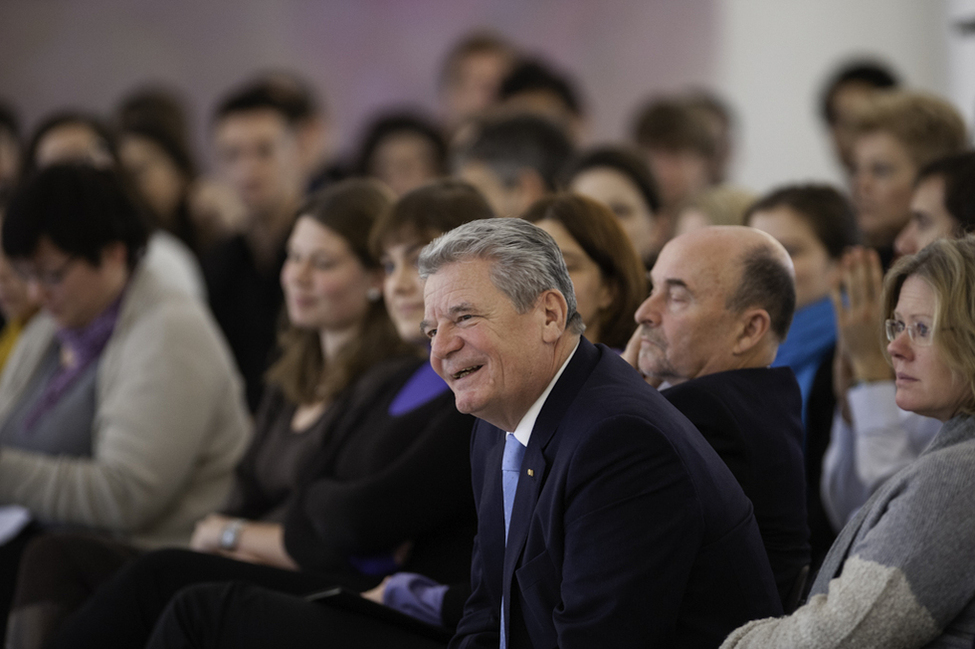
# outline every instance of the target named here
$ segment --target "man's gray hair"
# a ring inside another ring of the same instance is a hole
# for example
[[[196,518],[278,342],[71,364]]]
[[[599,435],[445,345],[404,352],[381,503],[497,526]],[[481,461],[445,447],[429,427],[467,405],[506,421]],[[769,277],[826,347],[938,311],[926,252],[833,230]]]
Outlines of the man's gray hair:
[[[447,264],[475,259],[483,259],[493,261],[490,278],[495,287],[511,300],[517,312],[524,313],[530,310],[544,291],[552,289],[558,290],[566,300],[568,308],[566,330],[580,335],[584,330],[584,325],[578,312],[572,282],[557,244],[549,234],[535,225],[518,218],[490,218],[470,222],[456,228],[434,240],[421,251],[418,264],[420,277],[426,279]]]

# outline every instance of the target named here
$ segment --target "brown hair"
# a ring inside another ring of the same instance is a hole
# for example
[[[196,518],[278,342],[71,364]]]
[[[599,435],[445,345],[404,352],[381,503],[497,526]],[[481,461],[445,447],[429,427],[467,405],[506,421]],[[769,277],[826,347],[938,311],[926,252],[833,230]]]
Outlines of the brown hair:
[[[855,128],[858,136],[876,132],[888,133],[899,141],[905,148],[916,166],[920,167],[940,157],[963,151],[967,144],[966,126],[962,117],[952,104],[936,96],[924,93],[900,91],[878,92],[871,99],[869,105],[857,118]]]
[[[389,209],[382,214],[373,226],[369,239],[370,251],[378,260],[386,247],[406,241],[428,241],[469,221],[495,217],[490,207],[478,190],[466,182],[454,179],[443,179],[428,184],[408,192]]]
[[[936,302],[933,326],[933,343],[939,350],[941,359],[957,375],[962,377],[970,387],[969,401],[960,409],[964,414],[975,415],[975,234],[958,239],[943,239],[933,242],[914,255],[901,258],[891,269],[884,280],[883,305],[888,318],[894,311],[904,282],[912,276],[922,279],[931,287],[936,297]]]
[[[635,327],[633,317],[642,300],[646,297],[647,285],[645,270],[625,233],[611,211],[601,203],[578,194],[561,193],[554,196],[543,198],[533,204],[521,218],[533,223],[548,219],[561,223],[599,268],[604,278],[611,286],[614,296],[612,304],[599,314],[600,332],[600,342],[614,348],[624,349]]]
[[[398,336],[387,314],[384,304],[380,301],[370,302],[358,336],[339,351],[333,362],[326,364],[318,331],[298,328],[289,324],[279,336],[280,358],[266,373],[266,382],[280,388],[288,400],[294,403],[305,404],[333,398],[376,362],[410,348]],[[368,269],[378,269],[378,263],[368,250],[369,231],[376,218],[392,204],[390,192],[380,182],[364,179],[350,179],[331,186],[311,197],[298,211],[298,216],[308,216],[342,237],[363,266]]]

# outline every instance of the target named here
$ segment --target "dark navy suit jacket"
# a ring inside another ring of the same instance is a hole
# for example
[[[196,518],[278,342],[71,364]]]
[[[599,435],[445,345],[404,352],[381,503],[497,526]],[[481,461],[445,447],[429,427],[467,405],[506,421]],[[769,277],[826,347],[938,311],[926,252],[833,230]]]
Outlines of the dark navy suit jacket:
[[[810,563],[810,533],[807,520],[803,448],[802,403],[800,389],[791,369],[787,367],[739,369],[712,374],[686,381],[661,392],[664,397],[690,419],[728,466],[753,505],[756,518],[783,604],[788,599],[801,568]]]
[[[730,631],[751,619],[781,614],[779,599],[750,504],[727,467],[694,427],[612,350],[583,340],[542,408],[526,450],[511,518],[507,554],[505,548],[500,464],[505,432],[479,420],[472,437],[472,475],[479,525],[472,562],[472,591],[451,647],[498,647],[502,592],[507,606],[508,648],[593,647],[717,647]]]

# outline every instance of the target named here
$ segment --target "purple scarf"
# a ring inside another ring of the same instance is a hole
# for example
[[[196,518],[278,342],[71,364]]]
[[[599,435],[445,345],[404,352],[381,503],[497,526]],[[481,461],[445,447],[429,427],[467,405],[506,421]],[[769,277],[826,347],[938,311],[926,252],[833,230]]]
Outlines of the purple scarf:
[[[29,433],[43,416],[52,409],[87,368],[98,359],[112,334],[118,318],[122,299],[124,292],[102,312],[84,327],[59,329],[56,335],[62,347],[70,353],[73,361],[70,365],[61,365],[48,382],[39,400],[24,420],[23,433]]]

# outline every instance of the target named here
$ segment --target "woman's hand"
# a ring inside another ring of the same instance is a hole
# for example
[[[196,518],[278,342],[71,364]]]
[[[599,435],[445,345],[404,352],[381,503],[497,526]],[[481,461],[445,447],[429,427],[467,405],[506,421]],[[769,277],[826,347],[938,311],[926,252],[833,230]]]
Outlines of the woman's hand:
[[[847,252],[842,258],[839,283],[833,285],[831,295],[837,322],[839,349],[848,364],[848,373],[837,377],[847,384],[851,381],[875,381],[890,380],[894,377],[891,368],[883,352],[881,333],[885,316],[881,302],[883,275],[878,254],[873,250],[856,247]],[[845,304],[843,298],[844,289],[846,296]]]
[[[191,548],[198,551],[213,553],[237,560],[251,563],[262,564],[296,571],[299,567],[285,550],[283,539],[283,525],[276,523],[253,521],[245,521],[240,528],[237,546],[232,551],[220,548],[220,540],[224,529],[236,519],[218,514],[211,514],[198,522],[191,541]]]
[[[220,514],[212,513],[203,519],[197,522],[190,543],[191,549],[201,552],[216,553],[220,551],[220,541],[224,530],[228,524],[235,519]]]

